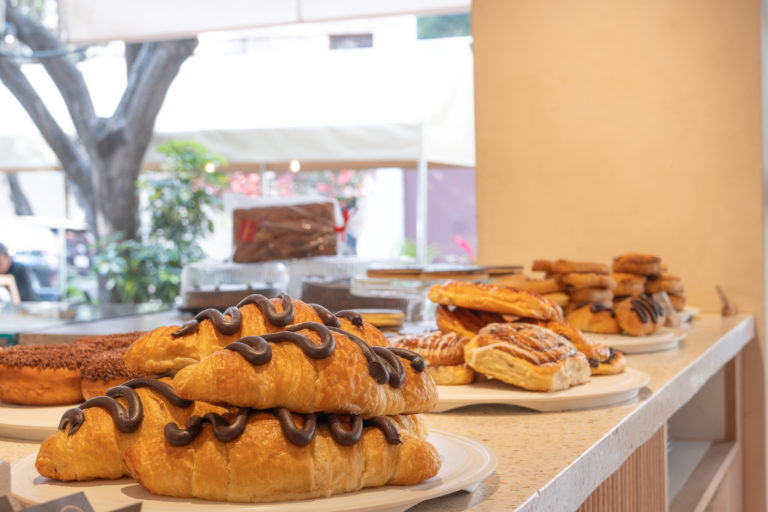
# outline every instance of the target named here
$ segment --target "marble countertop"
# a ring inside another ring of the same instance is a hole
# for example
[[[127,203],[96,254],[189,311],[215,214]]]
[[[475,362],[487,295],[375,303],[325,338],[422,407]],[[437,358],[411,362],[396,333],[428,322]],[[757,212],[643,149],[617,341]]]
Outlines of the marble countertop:
[[[481,442],[493,450],[498,458],[498,469],[472,493],[460,492],[421,503],[409,510],[449,512],[459,510],[573,510],[637,448],[650,438],[676,410],[691,398],[701,386],[754,337],[754,318],[746,315],[724,318],[713,315],[700,315],[688,329],[688,335],[677,350],[627,356],[627,365],[650,375],[650,384],[640,392],[640,397],[630,402],[610,407],[555,413],[539,413],[515,407],[496,405],[472,406],[445,413],[427,415],[428,427],[464,435]],[[0,459],[12,461],[36,451],[39,444],[0,438]]]

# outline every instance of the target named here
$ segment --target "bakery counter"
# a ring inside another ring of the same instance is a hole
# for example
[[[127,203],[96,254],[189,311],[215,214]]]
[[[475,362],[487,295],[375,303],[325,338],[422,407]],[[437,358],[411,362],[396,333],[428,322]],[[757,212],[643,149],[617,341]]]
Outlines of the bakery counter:
[[[696,394],[705,383],[739,353],[755,334],[754,317],[743,315],[725,318],[713,315],[701,315],[688,329],[688,335],[677,350],[627,356],[628,366],[647,373],[651,381],[633,401],[610,407],[557,413],[539,413],[508,406],[472,406],[445,413],[426,415],[429,428],[465,435],[483,443],[494,451],[498,459],[498,469],[472,493],[461,492],[424,502],[410,509],[415,511],[498,510],[574,510],[642,448],[655,439],[662,439],[657,446],[666,453],[666,424],[670,417]],[[12,461],[36,451],[38,444],[0,438],[0,459]],[[662,487],[666,506],[666,482]],[[660,476],[665,479],[663,467]]]

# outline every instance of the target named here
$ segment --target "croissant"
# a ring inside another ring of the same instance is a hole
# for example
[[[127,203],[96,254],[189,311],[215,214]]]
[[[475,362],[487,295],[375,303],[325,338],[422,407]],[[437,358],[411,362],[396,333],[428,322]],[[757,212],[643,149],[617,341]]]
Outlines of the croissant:
[[[351,334],[316,323],[309,322],[285,328],[286,332],[246,337],[179,371],[174,380],[174,389],[181,397],[209,402],[221,402],[260,409],[283,406],[295,412],[310,413],[318,411],[350,413],[370,416],[382,414],[401,414],[428,411],[436,405],[437,395],[435,384],[425,369],[424,359],[412,352],[401,348],[368,346],[363,340]]]
[[[125,452],[126,463],[133,477],[151,492],[162,495],[243,502],[263,502],[312,498],[353,491],[366,487],[386,485],[408,485],[422,481],[437,474],[440,466],[440,458],[433,446],[420,437],[420,420],[415,417],[384,417],[385,427],[364,426],[357,442],[346,445],[334,439],[333,431],[340,432],[342,438],[356,427],[362,420],[345,423],[335,420],[329,425],[317,425],[310,441],[302,447],[289,440],[284,433],[282,421],[267,411],[249,415],[243,432],[236,440],[226,443],[216,438],[215,429],[203,428],[199,436],[187,446],[175,446],[159,436],[143,439],[131,445]],[[289,423],[298,422],[294,426],[298,432],[314,424],[298,415],[289,415]]]
[[[158,373],[179,369],[196,362],[242,337],[282,331],[286,326],[307,322],[320,322],[352,333],[374,346],[386,346],[386,338],[379,330],[363,321],[360,315],[350,311],[343,311],[334,315],[321,306],[308,304],[281,294],[280,298],[268,299],[260,295],[252,295],[244,299],[236,306],[230,307],[223,314],[213,309],[205,310],[180,327],[175,325],[157,328],[137,340],[125,355],[126,368],[135,372]]]
[[[101,478],[118,478],[130,473],[123,460],[125,449],[143,438],[161,435],[166,424],[172,421],[184,424],[194,415],[204,415],[210,412],[225,413],[226,409],[209,404],[183,400],[173,393],[167,379],[159,380],[144,378],[137,378],[109,391],[109,396],[98,397],[66,412],[59,426],[60,430],[46,439],[42,444],[36,460],[36,468],[42,476],[65,481],[80,481]]]

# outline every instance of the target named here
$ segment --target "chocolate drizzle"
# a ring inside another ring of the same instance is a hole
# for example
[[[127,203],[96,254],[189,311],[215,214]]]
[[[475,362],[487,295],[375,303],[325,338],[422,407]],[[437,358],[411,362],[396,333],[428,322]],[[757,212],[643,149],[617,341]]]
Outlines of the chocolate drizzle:
[[[613,308],[599,303],[595,303],[590,305],[590,311],[593,313],[597,313],[605,311],[609,311],[611,315],[612,318],[615,317],[615,312]]]
[[[660,316],[663,316],[663,309],[657,303],[647,296],[644,295],[639,298],[635,298],[631,299],[631,308],[638,316],[642,322],[647,322],[650,317],[654,323],[657,323]]]
[[[361,314],[355,311],[351,310],[344,310],[336,312],[336,316],[341,318],[345,318],[351,322],[355,327],[362,328],[364,324],[363,318]]]
[[[211,412],[206,414],[202,417],[195,415],[190,417],[184,429],[179,429],[176,423],[172,422],[168,423],[164,428],[164,434],[169,443],[175,446],[183,446],[193,441],[200,433],[204,423],[211,423],[213,434],[221,442],[231,442],[238,438],[245,430],[247,419],[250,413],[250,409],[246,407],[239,408],[230,424],[224,416]]]
[[[198,328],[201,321],[207,319],[211,321],[216,329],[223,334],[228,335],[234,334],[242,329],[242,314],[239,308],[252,303],[259,308],[269,322],[280,327],[285,327],[293,321],[294,315],[294,309],[292,299],[286,294],[280,294],[283,310],[279,313],[270,300],[262,295],[254,294],[245,298],[235,306],[228,308],[223,314],[216,309],[210,308],[200,312],[191,320],[185,323],[176,331],[172,333],[172,337],[180,337],[195,332]],[[230,316],[228,320],[225,315]]]
[[[321,324],[314,322],[306,322],[288,327],[286,331],[255,336],[247,336],[226,346],[225,349],[234,351],[241,355],[250,363],[254,365],[263,365],[271,360],[272,352],[269,342],[275,343],[280,342],[290,342],[296,345],[309,357],[315,359],[321,359],[330,356],[335,346],[335,341],[328,328]],[[314,344],[311,339],[294,332],[304,329],[312,330],[320,334],[321,344]]]
[[[310,305],[321,320],[324,325],[332,327],[340,327],[340,323],[338,317],[332,313],[324,307],[318,304],[310,304]]]

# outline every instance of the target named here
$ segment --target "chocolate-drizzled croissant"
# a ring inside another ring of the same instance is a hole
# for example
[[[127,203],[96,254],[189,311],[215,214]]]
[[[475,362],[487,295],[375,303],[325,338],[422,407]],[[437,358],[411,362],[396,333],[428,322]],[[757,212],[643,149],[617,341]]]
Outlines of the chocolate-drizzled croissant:
[[[319,424],[309,445],[299,446],[287,439],[277,417],[269,413],[261,412],[249,416],[243,434],[232,442],[225,443],[218,440],[211,429],[206,427],[197,438],[185,447],[172,446],[159,436],[144,439],[130,446],[125,453],[126,464],[137,481],[152,493],[180,497],[194,497],[211,500],[246,502],[263,502],[312,498],[353,491],[372,486],[413,484],[434,476],[440,468],[440,458],[433,446],[419,437],[418,416],[401,417],[393,416],[390,420],[399,433],[400,443],[389,443],[381,428],[365,427],[358,442],[345,446],[333,439],[330,426]],[[304,421],[295,414],[292,418],[303,427]]]
[[[260,295],[251,295],[223,313],[212,309],[201,312],[192,320],[181,326],[160,327],[148,333],[134,343],[125,355],[125,366],[132,371],[148,373],[160,373],[170,370],[177,370],[201,360],[210,354],[243,337],[282,331],[288,326],[306,322],[316,322],[347,331],[366,340],[369,345],[386,346],[386,338],[378,329],[364,322],[359,315],[344,311],[335,316],[321,306],[307,304],[282,294],[280,298],[268,299]]]
[[[370,346],[352,334],[316,323],[307,323],[285,328],[289,331],[245,338],[179,371],[174,380],[174,390],[183,398],[264,409],[283,406],[295,412],[310,413],[319,411],[373,416],[383,414],[404,414],[428,411],[437,404],[437,392],[433,380],[424,370],[425,362],[419,355],[403,349]]]

